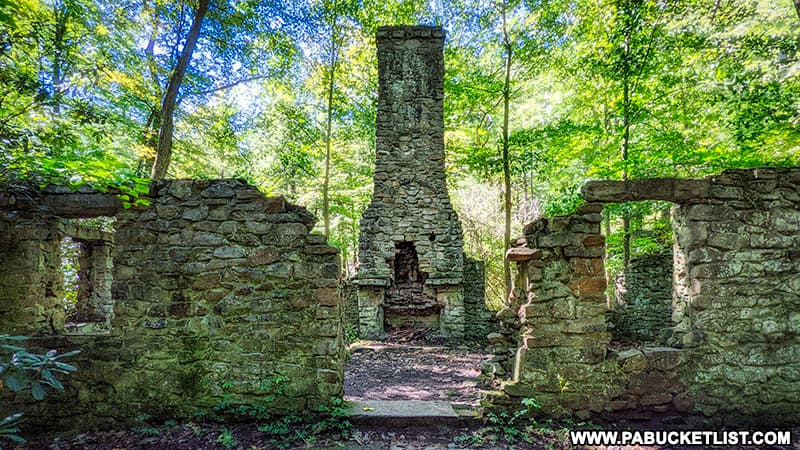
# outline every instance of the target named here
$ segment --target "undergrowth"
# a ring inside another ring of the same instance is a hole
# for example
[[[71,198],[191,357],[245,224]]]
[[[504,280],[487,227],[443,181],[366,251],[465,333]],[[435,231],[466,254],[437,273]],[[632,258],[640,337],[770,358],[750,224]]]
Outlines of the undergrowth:
[[[259,432],[266,434],[271,445],[279,449],[286,449],[298,444],[313,444],[323,434],[335,434],[345,439],[349,438],[352,425],[347,418],[347,403],[340,398],[331,398],[329,404],[317,407],[304,417],[297,414],[281,415],[274,414],[276,400],[289,395],[289,379],[278,375],[265,381],[260,388],[264,395],[260,398],[252,399],[247,403],[237,403],[233,395],[226,393],[218,404],[208,410],[197,411],[194,416],[204,421],[224,423],[248,421],[257,423]],[[216,441],[227,448],[234,448],[238,443],[227,427],[222,429]],[[227,382],[222,384],[223,390],[229,390],[233,383]]]
[[[548,449],[554,448],[554,442],[567,442],[569,431],[576,428],[588,429],[594,427],[592,423],[582,422],[577,423],[569,417],[557,422],[551,419],[537,420],[532,413],[542,407],[534,398],[526,398],[521,401],[522,407],[511,413],[505,411],[498,413],[490,412],[485,415],[485,425],[475,431],[457,436],[454,440],[456,444],[464,446],[482,446],[487,444],[500,445],[505,445],[511,448],[522,442]]]

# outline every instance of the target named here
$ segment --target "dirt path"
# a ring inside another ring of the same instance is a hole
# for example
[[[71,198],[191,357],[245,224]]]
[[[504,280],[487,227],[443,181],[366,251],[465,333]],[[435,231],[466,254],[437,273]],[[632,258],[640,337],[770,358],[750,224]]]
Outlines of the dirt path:
[[[345,367],[345,399],[350,400],[443,400],[455,403],[468,404],[477,404],[480,395],[475,381],[480,373],[480,362],[489,356],[485,353],[465,348],[451,348],[410,344],[369,343],[351,347],[351,356]]]

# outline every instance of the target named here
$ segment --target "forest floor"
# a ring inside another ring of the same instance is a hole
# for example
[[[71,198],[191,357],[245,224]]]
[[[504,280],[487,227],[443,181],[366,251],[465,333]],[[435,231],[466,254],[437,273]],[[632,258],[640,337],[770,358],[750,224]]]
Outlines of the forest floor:
[[[171,423],[159,425],[148,424],[123,430],[75,434],[67,436],[28,436],[28,444],[9,448],[26,449],[77,450],[113,450],[176,449],[180,450],[255,449],[385,450],[516,449],[570,449],[568,429],[578,427],[575,423],[531,422],[512,427],[500,419],[481,424],[476,421],[446,426],[434,422],[424,426],[349,425],[345,416],[340,415],[326,421],[303,424],[298,421],[285,426],[279,421],[268,423]],[[352,345],[345,370],[345,399],[353,401],[382,400],[442,400],[466,406],[477,405],[479,397],[477,382],[480,361],[488,355],[477,346],[448,348],[434,338],[402,335],[390,342],[360,342]],[[596,449],[658,449],[658,447],[581,447]],[[793,429],[793,437],[800,436],[800,429]]]
[[[479,400],[479,390],[477,386],[477,378],[480,374],[480,362],[489,356],[487,352],[477,347],[470,348],[465,346],[453,348],[431,345],[427,341],[395,342],[360,342],[350,346],[350,356],[345,366],[345,399],[357,401],[374,400],[442,400],[457,404],[477,405]]]
[[[454,428],[431,426],[398,429],[383,427],[352,427],[346,437],[337,432],[328,432],[295,439],[291,436],[278,437],[259,431],[257,424],[222,425],[210,424],[183,424],[166,427],[136,428],[131,430],[88,433],[59,438],[31,438],[28,444],[10,448],[21,449],[79,450],[196,450],[251,449],[255,450],[282,449],[356,450],[360,449],[379,450],[424,450],[476,449],[499,450],[512,448],[521,450],[540,449],[572,449],[564,433],[531,434],[528,443],[519,438],[507,441],[497,434],[487,433],[479,427]]]
[[[569,448],[564,431],[540,430],[536,433],[528,433],[527,443],[519,436],[503,436],[509,429],[481,427],[478,423],[455,426],[428,425],[407,427],[353,425],[343,434],[338,425],[329,423],[327,431],[316,433],[296,423],[292,430],[281,430],[277,427],[254,424],[172,423],[167,425],[147,425],[125,430],[88,433],[56,438],[43,436],[30,439],[29,443],[18,449],[49,449],[56,450],[79,449],[114,450],[155,449],[289,449],[294,448],[317,449],[431,450],[460,448],[507,449]],[[359,342],[351,346],[345,370],[345,399],[351,401],[378,400],[442,400],[466,406],[476,406],[480,397],[476,379],[480,373],[480,362],[487,357],[487,352],[477,346],[453,348],[446,347],[435,336],[408,334],[401,330],[395,332],[387,342]]]

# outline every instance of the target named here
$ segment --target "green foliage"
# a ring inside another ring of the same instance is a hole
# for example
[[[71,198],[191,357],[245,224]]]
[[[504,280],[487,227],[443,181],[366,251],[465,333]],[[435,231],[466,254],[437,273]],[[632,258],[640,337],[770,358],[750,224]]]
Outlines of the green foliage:
[[[220,444],[227,449],[231,449],[235,448],[239,444],[238,440],[234,437],[228,428],[222,427],[221,431],[216,440],[216,442]]]
[[[270,436],[270,443],[280,449],[294,448],[299,442],[309,446],[317,441],[317,436],[323,433],[334,433],[343,438],[349,438],[352,426],[351,422],[347,418],[347,403],[339,398],[331,398],[331,406],[320,406],[313,411],[315,417],[319,418],[316,422],[306,423],[299,417],[295,415],[289,415],[260,425],[258,429]]]
[[[63,391],[64,387],[61,381],[56,377],[60,374],[68,375],[78,369],[74,366],[59,360],[76,355],[80,351],[72,351],[58,354],[56,350],[51,350],[43,354],[32,353],[16,343],[29,339],[24,336],[15,336],[0,334],[0,392],[5,388],[17,393],[30,389],[31,395],[37,401],[44,399],[47,394],[45,387],[49,387],[58,391]],[[19,431],[18,424],[22,418],[22,414],[15,414],[0,420],[0,437],[17,442],[25,442],[22,438],[17,435]]]
[[[507,444],[513,444],[521,440],[529,443],[533,443],[531,431],[537,422],[530,417],[530,413],[541,408],[541,404],[532,398],[524,398],[521,402],[522,407],[512,413],[503,411],[498,414],[493,412],[487,413],[485,417],[485,425],[477,431],[457,437],[456,441],[463,444],[480,445],[490,442],[503,442]]]
[[[444,117],[448,179],[453,200],[463,220],[467,254],[487,261],[487,301],[496,309],[505,303],[505,288],[497,274],[504,244],[501,188],[504,56],[500,8],[505,9],[512,53],[509,152],[512,189],[513,236],[538,215],[570,214],[580,203],[579,187],[589,178],[684,176],[699,177],[735,167],[800,165],[800,81],[798,65],[797,15],[791,2],[774,0],[710,2],[637,0],[507,1],[499,4],[474,0],[359,2],[223,2],[210,10],[178,98],[171,177],[243,177],[267,193],[284,195],[321,216],[331,54],[337,54],[331,111],[330,243],[341,249],[343,269],[352,274],[357,263],[359,220],[369,200],[374,157],[377,70],[374,33],[379,25],[422,22],[442,25],[447,32]],[[94,0],[24,0],[0,4],[0,185],[61,183],[76,187],[87,184],[101,190],[119,189],[125,207],[146,204],[147,180],[166,82],[180,52],[193,8],[191,1],[101,2]],[[611,244],[616,245],[623,208],[610,208]],[[634,252],[650,250],[660,237],[634,236]],[[628,157],[623,162],[621,150],[624,129],[628,128]],[[476,184],[484,195],[474,207]]]
[[[474,432],[463,434],[454,439],[457,444],[480,447],[490,444],[494,445],[503,444],[512,447],[521,441],[526,443],[549,448],[551,444],[546,441],[567,442],[569,429],[600,429],[592,423],[582,422],[577,423],[569,416],[557,422],[551,419],[537,420],[534,416],[535,412],[541,408],[541,404],[533,398],[523,398],[521,402],[522,407],[512,413],[505,412],[497,413],[490,412],[485,417],[486,421],[483,427]],[[562,393],[569,384],[560,379]]]
[[[17,413],[0,420],[0,440],[8,440],[17,443],[24,443],[27,441],[16,433],[20,432],[18,425],[22,418],[23,414],[21,413]]]
[[[321,433],[335,433],[343,437],[349,437],[351,424],[347,419],[347,405],[341,398],[332,398],[329,405],[324,405],[313,409],[312,414],[317,420],[313,422],[306,422],[303,417],[293,414],[281,416],[274,415],[272,403],[279,397],[288,395],[289,379],[283,376],[277,375],[264,381],[260,389],[266,394],[257,400],[252,400],[246,404],[235,403],[231,394],[224,394],[223,399],[209,411],[203,410],[195,413],[196,417],[217,422],[240,421],[255,421],[259,423],[258,430],[268,436],[270,442],[274,447],[282,449],[290,448],[299,443],[312,444]],[[221,441],[238,444],[224,427],[217,442],[226,445]],[[230,381],[222,384],[223,390],[229,390],[233,385]],[[144,431],[160,432],[162,428],[150,428]]]
[[[197,418],[216,422],[252,420],[263,421],[272,419],[272,415],[270,405],[277,397],[288,395],[289,379],[281,375],[276,375],[263,381],[259,388],[263,396],[244,404],[235,401],[234,395],[228,392],[233,386],[233,382],[227,381],[222,383],[221,387],[224,392],[222,400],[210,410],[200,410],[193,413]]]
[[[358,330],[355,326],[351,324],[347,324],[345,327],[343,337],[345,345],[348,346],[354,342],[359,339],[359,334]]]
[[[133,430],[141,434],[149,436],[157,436],[170,429],[176,426],[177,422],[173,420],[168,420],[159,425],[148,424],[147,422],[150,417],[148,414],[143,414],[136,417],[136,422],[141,424],[133,427]]]
[[[631,258],[662,252],[672,246],[672,227],[668,213],[671,205],[665,202],[649,201],[623,204],[608,205],[605,209],[605,214],[612,219],[627,214],[631,219]],[[617,224],[606,238],[607,251],[606,268],[612,281],[623,269],[623,237],[621,226]]]
[[[318,435],[322,433],[334,432],[344,437],[349,436],[351,424],[347,419],[347,405],[342,399],[332,398],[330,404],[321,406],[313,410],[313,416],[319,420],[309,423],[301,417],[296,415],[274,416],[272,403],[278,398],[289,395],[289,379],[279,374],[264,381],[259,389],[266,394],[257,400],[252,400],[245,404],[234,402],[232,395],[226,393],[221,401],[209,411],[204,410],[194,413],[198,418],[220,422],[235,421],[255,421],[259,423],[258,430],[268,435],[271,444],[278,448],[288,448],[299,442],[310,444],[316,441]],[[228,390],[234,385],[230,381],[222,384],[223,390]],[[236,442],[225,437],[226,442]],[[226,434],[224,431],[219,438]]]
[[[14,392],[30,389],[32,397],[36,400],[42,400],[46,394],[44,387],[48,386],[59,391],[65,390],[63,384],[55,377],[59,374],[68,374],[78,369],[74,366],[60,361],[61,359],[76,355],[81,351],[72,351],[60,354],[54,349],[42,354],[29,353],[25,348],[14,344],[0,343],[0,348],[5,355],[0,362],[0,376],[4,386]],[[0,335],[0,342],[12,342],[26,340],[25,336],[18,336]]]
[[[64,284],[64,293],[63,306],[66,311],[65,314],[67,321],[71,318],[76,307],[79,288],[79,279],[78,274],[80,269],[78,256],[80,252],[80,244],[70,238],[65,238],[62,242],[61,247],[62,255],[61,262]]]

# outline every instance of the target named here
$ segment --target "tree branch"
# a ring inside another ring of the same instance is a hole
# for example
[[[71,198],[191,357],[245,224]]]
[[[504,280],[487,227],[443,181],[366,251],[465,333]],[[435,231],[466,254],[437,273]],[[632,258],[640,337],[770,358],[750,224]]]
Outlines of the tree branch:
[[[267,75],[256,75],[256,76],[240,79],[227,84],[211,88],[207,90],[201,91],[190,92],[182,96],[179,102],[183,100],[188,97],[200,95],[207,95],[216,92],[224,90],[230,89],[241,84],[245,84],[253,81],[265,79],[270,77]]]

